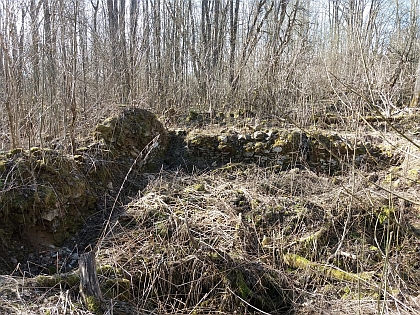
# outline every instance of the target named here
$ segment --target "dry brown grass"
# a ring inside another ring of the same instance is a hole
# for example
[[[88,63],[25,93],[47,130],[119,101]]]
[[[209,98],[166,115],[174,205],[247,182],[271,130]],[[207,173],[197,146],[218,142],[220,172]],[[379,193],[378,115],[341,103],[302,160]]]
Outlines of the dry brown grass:
[[[275,167],[263,167],[241,164],[227,164],[216,169],[189,173],[179,170],[139,175],[148,179],[149,184],[132,199],[119,216],[105,223],[106,228],[97,244],[98,273],[103,293],[107,301],[105,314],[318,314],[395,314],[414,315],[420,312],[419,291],[420,268],[419,261],[420,245],[418,228],[420,219],[420,188],[416,170],[420,170],[418,149],[409,144],[404,144],[398,135],[375,134],[375,141],[381,140],[399,160],[391,169],[368,173],[348,167],[352,171],[334,177],[315,173],[305,168],[282,171]],[[47,278],[14,278],[6,276],[1,278],[0,299],[0,311],[9,314],[93,314],[80,304],[76,273]],[[369,135],[363,133],[359,136],[368,139]]]
[[[163,173],[153,180],[144,192],[127,206],[126,214],[116,221],[102,242],[99,252],[99,263],[110,266],[130,282],[130,300],[138,309],[162,313],[249,313],[281,313],[295,310],[300,314],[319,313],[353,313],[357,306],[360,313],[389,314],[415,314],[418,309],[414,299],[419,289],[417,280],[419,273],[413,253],[419,250],[419,241],[410,233],[401,216],[415,215],[417,210],[413,205],[397,207],[387,227],[380,222],[387,200],[382,198],[376,187],[365,182],[363,178],[334,178],[320,177],[309,171],[295,169],[283,172],[238,164],[231,164],[216,170],[199,174]],[[298,259],[290,261],[290,256]]]

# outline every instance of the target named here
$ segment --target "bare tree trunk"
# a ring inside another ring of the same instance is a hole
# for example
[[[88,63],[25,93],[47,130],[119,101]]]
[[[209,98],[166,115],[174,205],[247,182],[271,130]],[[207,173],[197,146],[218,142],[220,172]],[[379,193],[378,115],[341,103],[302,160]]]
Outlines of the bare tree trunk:
[[[144,21],[143,28],[143,32],[142,51],[144,51],[145,69],[145,90],[150,94],[152,83],[151,66],[152,62],[151,53],[151,47],[150,43],[151,39],[151,33],[149,25],[150,23],[149,0],[143,2],[143,17]]]
[[[96,267],[95,253],[93,251],[79,255],[79,259],[80,281],[80,291],[83,301],[85,305],[89,310],[89,311],[100,312],[104,301],[99,284]]]
[[[419,59],[417,67],[416,76],[415,86],[414,87],[412,99],[410,105],[410,107],[417,107],[419,106],[420,92],[420,59]]]
[[[263,25],[265,24],[274,7],[274,2],[271,2],[266,9],[262,18],[261,15],[264,12],[263,7],[267,4],[267,0],[259,0],[255,6],[253,12],[252,22],[248,26],[248,30],[246,34],[240,60],[238,62],[238,70],[231,84],[234,86],[238,85],[242,72],[259,41],[261,37],[261,33]]]
[[[88,56],[88,29],[89,25],[88,23],[88,19],[85,12],[85,8],[81,7],[79,13],[80,16],[78,26],[79,24],[79,39],[80,45],[79,45],[81,52],[81,59],[82,79],[83,83],[80,89],[81,95],[80,99],[81,104],[82,112],[85,115],[87,111],[88,101],[88,67],[89,63]],[[77,61],[77,57],[75,61],[75,67],[76,69]],[[76,98],[76,94],[75,92],[74,98]]]
[[[295,1],[295,3],[290,4],[290,0],[284,0],[277,3],[273,9],[273,13],[268,22],[271,35],[269,37],[266,49],[267,57],[266,55],[268,67],[266,67],[267,91],[270,97],[275,97],[276,91],[279,85],[279,74],[281,66],[282,56],[284,51],[288,46],[293,32],[296,26],[297,14],[299,10],[299,1]],[[289,14],[287,12],[289,8]]]
[[[188,5],[188,11],[190,19],[187,24],[191,24],[191,31],[185,36],[190,38],[190,40],[187,39],[187,44],[191,57],[194,76],[197,82],[199,90],[203,90],[203,82],[202,84],[203,79],[202,75],[204,66],[203,66],[198,54],[197,49],[197,38],[196,34],[197,34],[194,16],[193,8],[193,4],[191,0],[189,0]]]
[[[120,68],[119,75],[121,79],[121,83],[120,102],[124,104],[128,102],[129,97],[131,93],[130,72],[128,59],[127,52],[127,47],[125,31],[125,5],[125,0],[120,0],[119,14],[118,19],[118,33],[119,41],[119,62]]]
[[[73,35],[72,46],[72,57],[71,70],[72,78],[71,76],[70,97],[70,109],[71,115],[70,130],[70,136],[71,148],[73,155],[76,149],[75,136],[75,131],[77,115],[76,92],[77,65],[78,50],[77,39],[77,34],[78,30],[77,27],[78,23],[79,7],[79,1],[75,0],[74,5]]]
[[[235,73],[236,48],[237,43],[238,23],[239,4],[239,0],[236,0],[234,5],[234,0],[230,0],[230,48],[229,71],[229,81],[233,90],[236,90]]]
[[[31,50],[32,74],[32,106],[35,106],[38,100],[39,95],[40,83],[40,68],[39,47],[40,43],[38,27],[38,18],[40,9],[41,1],[36,4],[35,0],[31,0],[30,9],[29,14],[30,12],[31,24],[31,37],[32,43]]]
[[[113,94],[118,96],[119,92],[119,86],[121,82],[119,75],[119,62],[118,58],[119,52],[117,51],[119,46],[118,31],[118,0],[107,0],[108,20],[109,36],[109,40],[111,51],[111,72],[109,76],[111,80]]]
[[[410,43],[406,50],[407,50],[407,56],[409,53],[416,40],[416,35],[418,31],[418,1],[412,1],[410,15]],[[409,107],[419,107],[420,91],[420,58],[419,58],[415,75],[416,79],[412,99]]]
[[[4,60],[0,60],[2,72],[1,74],[3,81],[2,92],[2,96],[8,120],[10,139],[11,137],[11,147],[14,148],[20,146],[20,134],[19,128],[20,118],[19,114],[20,109],[19,102],[21,73],[19,75],[18,38],[16,28],[15,18],[9,15],[12,13],[7,11],[8,15],[6,19],[8,23],[4,25],[6,32],[0,32],[0,46],[2,58]]]
[[[152,5],[153,23],[152,21],[153,27],[153,47],[154,63],[155,79],[157,84],[155,91],[156,95],[160,98],[164,95],[164,92],[162,70],[163,63],[162,56],[161,29],[161,0],[152,1]]]
[[[60,131],[59,124],[57,124],[57,117],[60,117],[58,108],[59,104],[56,99],[57,91],[57,80],[56,57],[55,53],[56,49],[56,30],[52,29],[53,16],[51,12],[50,4],[48,0],[43,0],[43,8],[44,14],[43,19],[44,25],[44,43],[43,41],[45,59],[44,62],[45,66],[43,68],[43,95],[47,96],[47,105],[48,110],[45,114],[48,119],[48,131],[50,136],[54,137],[59,134]]]
[[[138,33],[138,21],[139,15],[138,0],[131,0],[130,5],[130,39],[129,62],[129,73],[131,81],[130,83],[131,95],[132,100],[137,100],[138,89],[137,82],[135,82],[137,68],[138,48],[138,38],[137,40]]]
[[[99,39],[98,28],[98,16],[99,4],[99,0],[95,1],[91,0],[91,4],[93,9],[93,21],[92,40],[93,44],[92,45],[92,59],[94,71],[93,88],[96,102],[99,102],[100,95],[99,92],[99,75],[100,71],[99,58],[99,42],[98,37]]]

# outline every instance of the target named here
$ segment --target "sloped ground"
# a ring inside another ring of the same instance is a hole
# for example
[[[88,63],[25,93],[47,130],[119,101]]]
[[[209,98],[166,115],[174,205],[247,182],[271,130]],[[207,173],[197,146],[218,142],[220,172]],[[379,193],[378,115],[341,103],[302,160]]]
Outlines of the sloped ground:
[[[351,314],[357,311],[363,314],[417,314],[419,310],[420,246],[419,235],[414,226],[420,222],[418,206],[384,193],[361,178],[319,176],[309,171],[295,169],[280,172],[251,165],[229,164],[216,170],[193,174],[175,172],[156,174],[146,189],[126,207],[126,212],[110,225],[105,237],[99,241],[97,255],[102,290],[109,303],[107,307],[116,314],[180,313],[211,314],[253,313],[286,314]],[[56,277],[40,277],[33,279],[2,278],[3,284],[0,295],[3,301],[3,311],[16,314],[23,310],[32,314],[58,313],[91,314],[78,303],[78,274],[66,274],[60,279]],[[39,302],[43,305],[38,312]]]
[[[362,170],[356,169],[332,177],[303,166],[296,168],[262,167],[252,164],[231,163],[200,171],[185,172],[175,165],[189,166],[184,148],[174,145],[165,163],[170,164],[170,170],[141,175],[150,182],[125,208],[119,216],[108,223],[97,243],[98,270],[102,291],[107,301],[104,310],[108,314],[263,314],[418,314],[420,310],[420,237],[419,150],[414,146],[389,133],[390,150],[401,159],[388,168]],[[7,314],[93,314],[81,304],[78,292],[78,271],[34,278],[1,276],[0,312]]]

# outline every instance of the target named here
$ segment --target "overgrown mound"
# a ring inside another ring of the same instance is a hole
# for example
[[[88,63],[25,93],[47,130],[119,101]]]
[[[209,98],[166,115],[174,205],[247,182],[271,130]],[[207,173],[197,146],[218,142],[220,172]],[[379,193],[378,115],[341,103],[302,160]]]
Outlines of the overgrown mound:
[[[65,155],[53,150],[36,148],[29,150],[16,149],[0,156],[0,163],[2,163],[0,170],[1,177],[0,182],[0,239],[2,245],[0,251],[3,259],[0,263],[1,267],[13,268],[13,261],[7,260],[11,256],[18,260],[22,259],[27,252],[32,247],[38,250],[63,241],[66,237],[75,232],[83,221],[83,217],[92,212],[96,205],[97,194],[85,177],[83,170],[82,162],[73,156]],[[22,246],[24,250],[15,251],[13,250]]]
[[[156,157],[157,153],[161,153],[165,150],[167,143],[167,131],[154,114],[146,110],[138,108],[125,109],[121,114],[114,116],[108,118],[96,126],[93,136],[97,142],[88,139],[88,147],[91,148],[96,144],[98,149],[104,149],[115,159],[119,159],[126,157],[138,158],[145,147],[152,144],[153,140],[158,137],[155,145],[159,149],[152,153]],[[80,151],[85,148],[79,148]]]
[[[0,154],[0,257],[0,270],[13,270],[17,261],[21,260],[27,253],[61,244],[63,240],[76,231],[95,208],[97,200],[106,192],[112,193],[114,187],[119,187],[130,170],[140,171],[145,168],[149,155],[157,156],[162,153],[166,146],[166,131],[153,114],[143,109],[126,109],[119,114],[106,120],[98,126],[92,136],[84,140],[84,145],[75,150],[75,154],[70,155],[56,150],[34,147],[29,150],[17,149]],[[137,159],[143,163],[136,164]]]

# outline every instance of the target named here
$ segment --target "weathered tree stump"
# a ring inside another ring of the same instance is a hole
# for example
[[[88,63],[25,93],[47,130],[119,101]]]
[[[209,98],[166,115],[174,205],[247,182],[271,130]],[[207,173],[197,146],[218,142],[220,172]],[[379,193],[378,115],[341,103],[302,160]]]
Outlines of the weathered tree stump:
[[[100,288],[96,268],[95,252],[91,251],[80,255],[79,258],[80,282],[80,292],[84,303],[88,310],[96,314],[100,313],[104,302]]]

